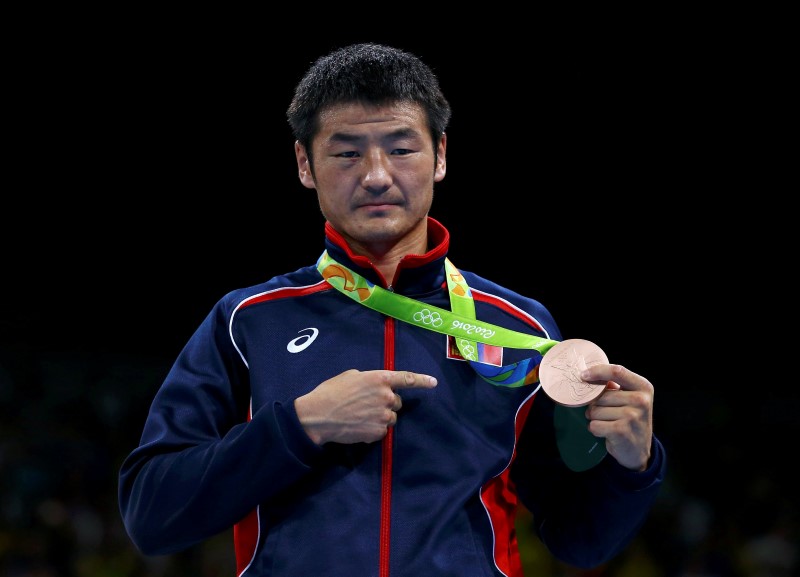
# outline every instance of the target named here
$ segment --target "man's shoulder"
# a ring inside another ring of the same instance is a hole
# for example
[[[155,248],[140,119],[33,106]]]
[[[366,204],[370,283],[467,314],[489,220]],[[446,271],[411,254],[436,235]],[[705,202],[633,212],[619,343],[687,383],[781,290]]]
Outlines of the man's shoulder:
[[[550,335],[560,335],[553,316],[545,305],[534,297],[528,295],[523,291],[536,289],[526,280],[521,278],[515,282],[512,278],[511,284],[503,284],[469,271],[460,271],[471,290],[473,298],[477,304],[491,307],[504,317],[515,317],[527,324],[535,327]]]
[[[291,272],[276,275],[265,281],[231,290],[220,299],[220,304],[229,307],[237,307],[246,302],[259,299],[273,299],[283,297],[298,296],[323,284],[323,279],[314,265],[301,268]]]

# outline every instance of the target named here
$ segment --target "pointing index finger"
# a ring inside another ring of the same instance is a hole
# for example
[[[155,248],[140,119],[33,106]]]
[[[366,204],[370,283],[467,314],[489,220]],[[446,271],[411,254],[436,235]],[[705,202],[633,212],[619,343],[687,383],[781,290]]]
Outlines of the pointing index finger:
[[[414,388],[418,387],[427,388],[432,388],[436,386],[438,382],[436,378],[432,376],[405,371],[395,373],[395,378],[392,379],[392,389],[403,388]]]

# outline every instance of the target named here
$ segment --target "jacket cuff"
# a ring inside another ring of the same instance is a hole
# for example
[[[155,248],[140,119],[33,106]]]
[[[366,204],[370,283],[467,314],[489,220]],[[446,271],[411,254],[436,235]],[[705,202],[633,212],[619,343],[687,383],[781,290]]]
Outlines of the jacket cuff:
[[[295,410],[293,402],[285,403],[275,402],[273,408],[274,413],[284,445],[291,454],[299,461],[308,465],[323,453],[323,448],[314,443],[305,431],[300,422]]]
[[[607,473],[619,487],[629,491],[638,491],[646,489],[663,480],[666,464],[665,451],[659,440],[654,436],[652,441],[651,454],[647,469],[643,471],[633,471],[621,465],[610,455],[606,456],[605,469]]]

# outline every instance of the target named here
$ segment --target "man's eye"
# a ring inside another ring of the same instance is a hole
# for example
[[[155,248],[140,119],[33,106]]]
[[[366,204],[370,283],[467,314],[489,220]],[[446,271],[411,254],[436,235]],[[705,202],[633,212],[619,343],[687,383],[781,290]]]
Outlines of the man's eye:
[[[408,149],[394,149],[392,152],[393,155],[406,155],[412,153],[412,150]]]
[[[334,156],[340,157],[347,158],[354,158],[358,156],[358,152],[354,151],[347,151],[345,152],[338,153]]]

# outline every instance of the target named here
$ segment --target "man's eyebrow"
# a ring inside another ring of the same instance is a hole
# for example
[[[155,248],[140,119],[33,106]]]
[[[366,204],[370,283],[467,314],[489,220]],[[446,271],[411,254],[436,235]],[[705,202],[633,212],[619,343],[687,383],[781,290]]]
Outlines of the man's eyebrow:
[[[421,134],[415,129],[411,128],[401,128],[386,134],[387,137],[396,139],[399,138],[403,138],[416,137]]]
[[[359,135],[355,135],[346,133],[337,132],[332,134],[329,139],[330,141],[338,143],[352,143],[357,142],[364,139],[364,137]]]
[[[367,137],[360,135],[352,134],[344,132],[336,132],[330,135],[329,141],[336,143],[355,143],[363,140]],[[400,128],[381,136],[382,139],[396,139],[420,136],[417,130],[410,128]]]

